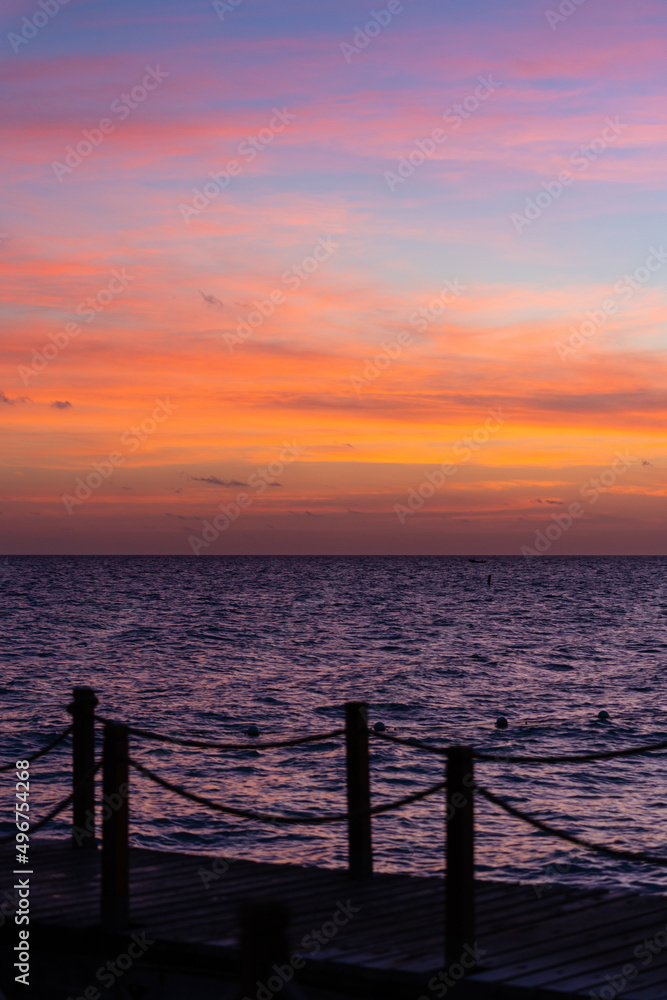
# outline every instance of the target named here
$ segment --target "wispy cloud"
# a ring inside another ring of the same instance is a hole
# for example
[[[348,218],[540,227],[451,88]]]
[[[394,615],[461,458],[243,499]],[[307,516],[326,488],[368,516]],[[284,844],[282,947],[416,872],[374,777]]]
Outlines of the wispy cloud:
[[[207,294],[200,290],[200,293],[206,303],[217,308],[224,307],[224,304],[220,299],[213,295]]]
[[[222,480],[216,476],[200,477],[191,476],[188,478],[192,481],[202,482],[211,485],[223,487],[242,487],[248,485],[240,481],[234,480]]]

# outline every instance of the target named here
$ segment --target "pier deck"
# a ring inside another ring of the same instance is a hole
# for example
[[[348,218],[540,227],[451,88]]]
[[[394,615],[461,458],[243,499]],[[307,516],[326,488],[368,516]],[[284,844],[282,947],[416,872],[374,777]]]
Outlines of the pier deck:
[[[403,874],[375,874],[369,880],[353,880],[346,871],[228,859],[229,869],[215,877],[214,857],[131,848],[131,927],[155,943],[150,950],[150,960],[172,968],[195,969],[229,980],[237,969],[238,906],[243,899],[273,899],[288,903],[291,913],[290,938],[291,948],[307,961],[297,982],[342,993],[436,999],[443,996],[444,985],[436,992],[426,985],[433,976],[457,962],[459,955],[443,957],[444,879]],[[541,888],[541,899],[532,886],[480,881],[476,883],[477,941],[482,953],[481,968],[456,987],[456,997],[541,999],[602,993],[602,1000],[620,992],[625,1000],[656,1000],[667,997],[667,897],[628,892],[559,887]],[[100,881],[100,851],[73,850],[68,842],[36,837],[31,846],[31,929],[36,939],[67,952],[92,950],[113,956],[122,940],[99,931]],[[358,910],[315,955],[312,937],[303,948],[303,937],[331,922],[340,901]],[[1,893],[11,888],[14,850],[6,845],[0,849]],[[0,933],[3,951],[15,943],[16,926],[7,920]]]

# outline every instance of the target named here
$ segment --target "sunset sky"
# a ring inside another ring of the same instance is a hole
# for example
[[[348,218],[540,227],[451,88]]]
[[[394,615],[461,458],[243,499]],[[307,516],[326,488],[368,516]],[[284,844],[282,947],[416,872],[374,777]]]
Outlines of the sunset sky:
[[[0,553],[160,553],[211,555],[230,553],[519,553],[561,518],[548,553],[667,553],[665,146],[667,9],[659,0],[500,3],[489,0],[381,0],[374,6],[358,0],[238,0],[186,3],[170,0],[4,0],[2,20],[3,135],[1,152],[4,195],[0,217],[3,306],[0,382]]]

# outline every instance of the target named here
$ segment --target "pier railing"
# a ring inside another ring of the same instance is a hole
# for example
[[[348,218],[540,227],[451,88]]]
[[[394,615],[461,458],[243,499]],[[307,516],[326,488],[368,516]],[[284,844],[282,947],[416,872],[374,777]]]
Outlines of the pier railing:
[[[75,688],[69,708],[73,723],[36,753],[22,759],[32,762],[49,753],[71,735],[72,739],[72,792],[26,832],[34,834],[72,805],[72,846],[77,849],[96,849],[95,779],[102,768],[102,847],[101,924],[110,931],[123,931],[130,926],[129,874],[130,770],[186,800],[223,814],[271,824],[312,826],[346,822],[348,834],[348,867],[350,878],[365,879],[373,877],[372,818],[445,791],[445,955],[448,961],[475,944],[474,869],[474,793],[514,817],[551,836],[611,858],[665,867],[667,858],[643,852],[628,851],[596,843],[557,828],[517,808],[478,783],[474,773],[475,763],[538,764],[569,764],[586,763],[667,750],[667,740],[624,749],[560,755],[506,755],[481,752],[466,746],[434,746],[413,738],[404,738],[369,727],[366,702],[348,702],[345,706],[345,727],[319,733],[268,742],[251,737],[245,742],[219,742],[173,737],[108,719],[96,714],[97,699],[92,688]],[[345,737],[346,759],[347,811],[322,815],[269,813],[226,805],[184,788],[160,776],[130,755],[130,736],[185,747],[228,751],[271,750]],[[445,758],[445,779],[426,788],[381,805],[371,806],[369,737]],[[102,760],[95,761],[95,722],[102,722],[104,734]],[[0,772],[14,770],[14,763],[0,767]],[[0,839],[0,844],[14,839],[14,834]]]

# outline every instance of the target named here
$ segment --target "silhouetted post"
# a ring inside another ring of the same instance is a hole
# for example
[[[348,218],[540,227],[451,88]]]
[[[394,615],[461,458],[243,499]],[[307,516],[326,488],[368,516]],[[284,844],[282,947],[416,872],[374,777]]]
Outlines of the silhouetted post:
[[[78,848],[95,848],[95,776],[93,772],[95,764],[95,727],[94,712],[98,702],[94,690],[89,687],[74,687],[73,692],[73,701],[67,706],[67,710],[72,716],[73,723],[72,744],[72,776],[74,795],[72,807],[72,845]]]
[[[239,910],[240,928],[240,997],[254,997],[258,995],[260,986],[264,986],[264,994],[276,995],[286,982],[277,975],[274,966],[290,967],[290,951],[288,937],[289,909],[286,904],[273,900],[251,900],[242,902]],[[297,956],[293,956],[291,965],[297,969],[302,966],[294,963]],[[279,986],[274,988],[275,981]]]
[[[363,702],[349,702],[345,704],[346,714],[347,805],[349,813],[370,809],[370,789],[367,704]],[[349,872],[353,878],[364,878],[372,875],[371,817],[368,811],[363,815],[348,818]]]
[[[445,965],[459,962],[464,954],[470,955],[475,941],[474,885],[474,792],[473,751],[471,747],[453,746],[447,750],[446,879],[445,933]]]
[[[102,874],[101,919],[103,925],[107,930],[120,931],[126,930],[129,922],[129,834],[128,727],[119,724],[107,723],[104,729],[103,770]]]

